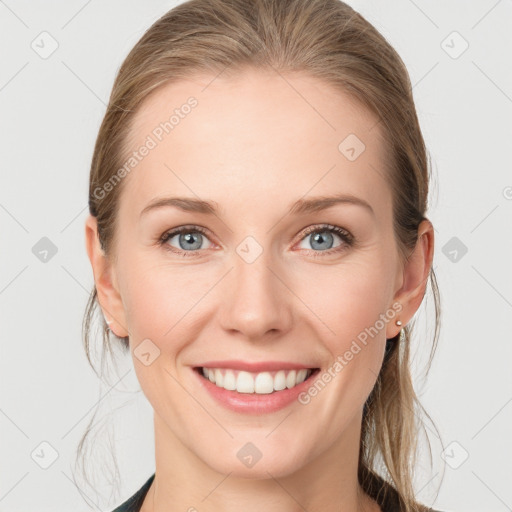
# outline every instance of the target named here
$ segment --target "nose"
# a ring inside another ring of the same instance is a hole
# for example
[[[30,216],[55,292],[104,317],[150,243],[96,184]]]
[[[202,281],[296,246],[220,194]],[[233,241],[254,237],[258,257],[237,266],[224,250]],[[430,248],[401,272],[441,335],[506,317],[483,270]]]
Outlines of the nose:
[[[264,250],[254,261],[249,262],[235,253],[232,260],[234,267],[223,282],[220,318],[222,328],[226,331],[235,332],[253,342],[271,339],[282,336],[291,329],[293,322],[293,314],[292,305],[293,295],[286,282],[286,276],[283,267],[274,263]]]

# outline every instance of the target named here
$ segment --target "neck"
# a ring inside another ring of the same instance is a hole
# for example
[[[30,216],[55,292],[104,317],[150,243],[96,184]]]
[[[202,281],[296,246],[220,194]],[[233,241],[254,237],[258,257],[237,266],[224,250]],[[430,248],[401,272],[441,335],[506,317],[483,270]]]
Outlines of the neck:
[[[140,512],[162,512],[172,510],[184,510],[192,512],[233,512],[241,510],[248,512],[296,512],[302,511],[343,512],[377,512],[381,510],[375,502],[364,493],[357,480],[357,469],[359,453],[360,417],[355,418],[343,433],[337,443],[328,450],[311,458],[297,470],[292,473],[277,474],[270,460],[264,468],[263,459],[258,462],[260,472],[256,478],[238,477],[235,471],[219,472],[203,462],[196,454],[179,440],[155,412],[155,476]]]

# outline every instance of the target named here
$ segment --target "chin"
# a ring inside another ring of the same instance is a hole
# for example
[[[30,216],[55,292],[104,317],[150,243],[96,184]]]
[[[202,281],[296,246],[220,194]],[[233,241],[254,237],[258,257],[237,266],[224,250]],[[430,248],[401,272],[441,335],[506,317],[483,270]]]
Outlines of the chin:
[[[211,451],[202,460],[215,471],[225,475],[230,474],[230,477],[253,479],[264,479],[285,477],[297,471],[305,462],[303,454],[299,456],[293,454],[293,450],[283,444],[276,446],[266,441],[252,443],[245,440],[241,442],[235,442],[236,447],[227,449],[218,457],[213,460]]]

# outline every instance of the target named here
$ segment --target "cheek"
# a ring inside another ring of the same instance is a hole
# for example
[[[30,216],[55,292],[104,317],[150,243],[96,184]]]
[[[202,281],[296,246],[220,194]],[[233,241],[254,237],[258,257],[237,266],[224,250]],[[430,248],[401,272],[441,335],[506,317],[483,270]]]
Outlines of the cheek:
[[[121,265],[123,269],[122,292],[126,321],[130,334],[130,346],[133,353],[134,367],[144,393],[155,409],[164,415],[176,413],[170,410],[178,403],[182,409],[189,401],[183,390],[170,375],[176,376],[177,360],[183,348],[198,334],[197,316],[201,309],[198,304],[211,286],[211,277],[198,270],[200,266],[191,266],[183,268],[160,261],[155,263],[155,259],[139,255],[126,258]],[[150,357],[154,359],[147,365],[137,357],[149,339],[154,346],[149,344]]]
[[[302,286],[299,294],[319,319],[315,323],[318,327],[318,336],[330,354],[331,361],[323,376],[333,393],[323,394],[327,410],[334,406],[331,400],[343,401],[349,407],[344,411],[360,408],[373,388],[383,360],[386,338],[386,324],[393,320],[394,310],[389,310],[389,320],[384,314],[391,308],[390,297],[391,284],[393,277],[391,270],[392,261],[380,260],[375,259],[371,264],[362,260],[350,265],[342,265],[334,271],[319,268],[308,281],[317,284],[314,288]]]
[[[157,348],[161,356],[151,366],[154,372],[146,372],[144,368],[140,368],[140,378],[150,384],[161,373],[160,377],[168,380],[169,375],[161,372],[178,367],[181,354],[189,343],[200,336],[205,318],[209,318],[204,309],[208,302],[208,293],[216,280],[213,269],[206,266],[185,264],[179,266],[160,261],[155,263],[155,258],[145,258],[140,256],[131,258],[124,263],[125,269],[131,269],[125,275],[122,292],[127,327],[130,333],[130,343],[133,352],[143,340],[149,339]],[[135,359],[134,363],[137,367],[141,366]]]
[[[320,382],[313,383],[307,392],[306,401],[319,398],[316,411],[319,417],[332,419],[334,425],[343,425],[348,417],[360,410],[374,386],[382,365],[386,339],[386,323],[381,320],[381,316],[387,309],[387,288],[381,284],[375,273],[368,270],[363,276],[353,273],[336,282],[331,281],[331,292],[327,293],[312,295],[311,300],[316,297],[318,310],[323,310],[319,316],[330,329],[322,337],[322,343],[330,354],[331,360],[317,378]]]
[[[339,343],[341,349],[361,332],[375,325],[381,314],[392,305],[389,303],[392,278],[392,274],[386,262],[375,262],[371,264],[358,263],[351,265],[342,265],[336,269],[317,269],[308,279],[309,287],[305,282],[299,292],[304,300],[325,324],[328,335],[324,337],[331,340],[330,344],[333,348]],[[385,336],[385,332],[380,321],[376,326]],[[311,288],[312,281],[316,285]]]
[[[128,327],[132,333],[147,336],[151,334],[158,339],[164,339],[172,330],[176,329],[175,325],[183,318],[186,324],[186,314],[200,299],[207,291],[211,276],[207,276],[197,267],[181,268],[176,265],[171,265],[160,262],[155,263],[155,258],[139,257],[128,259],[124,262],[125,276],[122,292]]]

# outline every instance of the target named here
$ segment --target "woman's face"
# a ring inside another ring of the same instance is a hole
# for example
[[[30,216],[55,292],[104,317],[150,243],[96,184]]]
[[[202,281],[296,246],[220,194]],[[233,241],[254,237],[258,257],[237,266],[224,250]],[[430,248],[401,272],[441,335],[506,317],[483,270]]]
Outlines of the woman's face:
[[[350,450],[358,452],[362,407],[374,385],[382,363],[386,338],[397,335],[396,319],[406,320],[398,292],[404,281],[392,225],[392,196],[383,167],[387,157],[377,118],[342,93],[308,76],[247,71],[236,78],[202,77],[165,86],[146,102],[135,118],[129,142],[133,160],[127,165],[118,213],[112,283],[119,296],[100,294],[107,317],[114,316],[113,329],[120,337],[129,333],[134,365],[141,387],[154,409],[157,441],[183,447],[193,458],[220,472],[252,477],[283,476],[314,461],[321,454]],[[201,367],[209,367],[219,386],[201,375]],[[305,372],[293,375],[293,370],[318,369],[301,385]],[[185,233],[164,234],[181,227],[188,229]],[[336,197],[341,201],[317,201]]]

